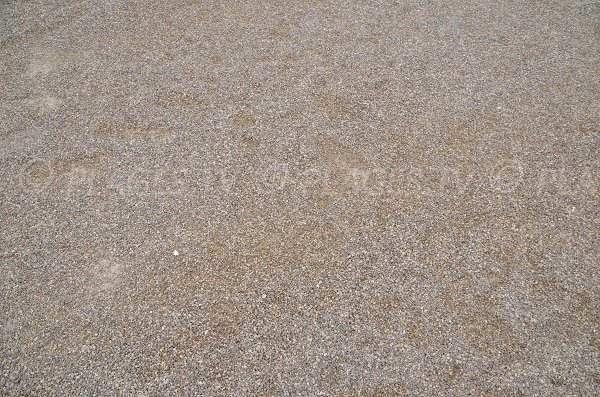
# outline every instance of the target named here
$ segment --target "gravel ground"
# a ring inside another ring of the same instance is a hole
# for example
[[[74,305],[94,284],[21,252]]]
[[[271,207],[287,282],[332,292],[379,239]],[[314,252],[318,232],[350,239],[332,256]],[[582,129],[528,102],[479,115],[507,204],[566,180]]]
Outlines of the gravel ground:
[[[600,282],[598,173],[600,162],[600,3],[596,1],[387,0],[361,1],[278,0],[256,1],[1,0],[0,13],[0,395],[15,396],[471,396],[600,396]]]

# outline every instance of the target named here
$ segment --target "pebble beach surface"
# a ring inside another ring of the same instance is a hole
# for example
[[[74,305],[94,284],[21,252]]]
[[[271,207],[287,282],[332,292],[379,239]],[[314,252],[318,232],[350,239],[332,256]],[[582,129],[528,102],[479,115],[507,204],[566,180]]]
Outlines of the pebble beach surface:
[[[600,4],[596,1],[276,0],[253,1],[1,0],[0,11],[0,396],[600,396],[600,268],[598,176],[600,161]]]

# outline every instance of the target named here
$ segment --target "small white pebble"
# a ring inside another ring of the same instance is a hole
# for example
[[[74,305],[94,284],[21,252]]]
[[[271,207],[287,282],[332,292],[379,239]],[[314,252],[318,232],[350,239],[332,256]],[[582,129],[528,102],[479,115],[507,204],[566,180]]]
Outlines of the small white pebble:
[[[266,294],[262,294],[262,299],[265,299],[266,298]]]
[[[174,250],[173,253],[174,256],[178,256],[179,254],[180,253],[176,250]]]

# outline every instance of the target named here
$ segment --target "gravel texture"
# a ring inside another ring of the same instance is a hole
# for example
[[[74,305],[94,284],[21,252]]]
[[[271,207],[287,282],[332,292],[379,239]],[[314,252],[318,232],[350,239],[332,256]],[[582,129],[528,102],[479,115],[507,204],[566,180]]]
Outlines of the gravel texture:
[[[469,396],[600,396],[600,282],[598,173],[600,162],[600,3],[596,1],[389,0],[357,1],[282,0],[252,1],[1,0],[0,15],[0,395],[13,396]]]

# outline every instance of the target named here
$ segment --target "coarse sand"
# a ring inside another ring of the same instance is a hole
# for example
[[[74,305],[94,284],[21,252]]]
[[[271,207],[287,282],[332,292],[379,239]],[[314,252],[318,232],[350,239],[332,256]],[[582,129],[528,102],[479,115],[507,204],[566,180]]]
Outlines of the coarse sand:
[[[0,0],[0,396],[257,396],[600,396],[600,267],[598,175],[600,161],[600,5],[599,1],[431,0],[268,0],[258,1]]]

